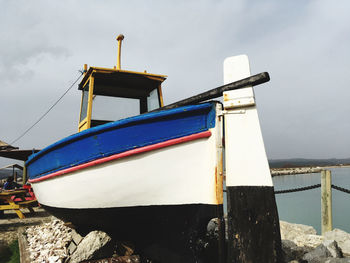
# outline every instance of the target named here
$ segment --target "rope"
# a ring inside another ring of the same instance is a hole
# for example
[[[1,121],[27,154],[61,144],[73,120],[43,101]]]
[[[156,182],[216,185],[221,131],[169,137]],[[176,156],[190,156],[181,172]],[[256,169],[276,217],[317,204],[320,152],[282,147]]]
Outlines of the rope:
[[[332,184],[331,186],[332,188],[343,192],[346,193],[350,194],[350,190],[337,186]]]
[[[306,187],[296,188],[284,190],[275,191],[275,194],[278,194],[289,193],[303,191],[317,188],[321,187],[321,184],[317,184],[315,185],[308,186]]]
[[[79,72],[82,73],[79,76],[63,94],[46,112],[32,125],[16,139],[10,143],[11,145],[18,141],[20,139],[26,134],[37,124],[52,110],[65,95],[69,92],[72,87],[76,84],[83,74],[80,70]]]

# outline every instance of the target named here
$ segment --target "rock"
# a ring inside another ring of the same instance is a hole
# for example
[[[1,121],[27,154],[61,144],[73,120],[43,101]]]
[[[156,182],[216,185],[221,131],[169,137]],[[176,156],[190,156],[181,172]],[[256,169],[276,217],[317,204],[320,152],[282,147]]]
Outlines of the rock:
[[[73,229],[71,233],[73,242],[77,245],[79,245],[79,244],[83,238],[82,236]]]
[[[329,240],[333,240],[337,241],[338,246],[340,247],[345,257],[346,256],[350,256],[350,234],[346,232],[339,229],[335,229],[331,231],[325,233],[324,237]]]
[[[328,251],[327,247],[322,244],[320,245],[310,252],[305,254],[302,259],[305,260],[310,263],[318,263],[320,259],[325,259],[331,257],[331,253]]]
[[[212,237],[217,238],[219,237],[219,226],[220,222],[219,218],[214,218],[210,220],[207,226],[207,235]]]
[[[284,221],[280,221],[280,227],[281,235],[281,239],[289,240],[293,240],[297,237],[301,235],[308,235],[308,234],[312,235],[316,235],[317,233],[315,229],[313,227],[300,224],[296,224],[290,223]]]
[[[35,263],[50,262],[62,262],[68,255],[66,246],[70,241],[72,239],[71,234],[71,229],[64,226],[62,221],[54,219],[50,222],[39,226],[33,226],[26,229],[26,232],[28,244],[28,250],[30,254],[30,258],[31,262]]]
[[[323,236],[315,235],[307,234],[309,235],[300,235],[293,239],[294,242],[299,246],[305,246],[313,248],[315,248],[320,245],[324,241],[324,237]]]
[[[51,263],[58,262],[62,262],[59,257],[60,256],[51,256],[48,258],[48,262]]]
[[[321,172],[321,171],[320,167],[299,167],[297,168],[272,168],[270,169],[271,173],[272,176],[285,175],[289,175],[294,174],[292,175],[298,174],[313,173],[317,173]]]
[[[306,262],[314,263],[329,262],[334,258],[342,258],[343,256],[341,250],[338,246],[336,241],[332,240],[327,240],[320,245],[310,252],[305,254],[302,259],[308,261]],[[334,262],[339,262],[337,261],[331,261]]]
[[[70,242],[67,248],[69,256],[70,255],[72,255],[75,251],[77,247],[77,246],[74,242]]]
[[[330,258],[326,259],[322,259],[324,260],[319,262],[326,263],[350,263],[350,258]]]
[[[114,245],[110,236],[104,232],[100,231],[92,231],[81,240],[75,251],[70,258],[69,263],[78,263],[85,260],[105,258],[111,257],[113,255]]]
[[[77,233],[75,229],[72,229],[71,233],[72,239],[67,248],[68,250],[69,255],[72,255],[83,238],[79,233]],[[69,224],[64,224],[67,225]]]
[[[292,261],[298,262],[298,260],[301,260],[304,255],[312,250],[311,248],[305,247],[299,247],[293,242],[289,240],[282,240],[282,249],[284,253],[284,258],[286,262],[294,262]]]
[[[324,240],[323,236],[316,235],[316,231],[313,227],[300,224],[294,224],[282,221],[280,221],[280,225],[281,237],[282,240],[288,240],[292,241],[298,246],[305,246],[309,247],[314,248],[321,244]]]
[[[325,240],[323,243],[324,246],[327,247],[327,248],[331,255],[331,257],[336,258],[343,258],[343,254],[341,249],[339,247],[336,241],[334,240]]]
[[[350,256],[350,234],[338,229],[328,232],[323,236],[316,235],[316,231],[313,227],[299,224],[293,224],[282,221],[280,221],[280,225],[282,242],[282,247],[285,254],[286,262],[309,262],[316,263],[320,262],[325,263],[350,262],[350,258],[341,258],[344,256]],[[313,251],[312,248],[316,248]]]

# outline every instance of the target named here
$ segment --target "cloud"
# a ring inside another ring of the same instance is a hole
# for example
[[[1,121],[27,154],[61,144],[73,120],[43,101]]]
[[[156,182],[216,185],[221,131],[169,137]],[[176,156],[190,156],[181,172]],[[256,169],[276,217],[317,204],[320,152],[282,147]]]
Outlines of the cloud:
[[[40,20],[40,14],[36,15],[34,14],[41,10],[36,10],[32,14],[33,6],[28,4],[29,3],[22,2],[23,5],[19,5],[15,2],[3,4],[2,13],[0,20],[2,26],[0,48],[0,76],[2,81],[10,81],[22,78],[28,78],[30,74],[35,71],[26,67],[29,63],[35,63],[48,57],[57,58],[69,56],[70,52],[66,47],[60,46],[55,43],[55,39],[50,38],[47,32],[49,32],[49,25]]]
[[[349,67],[350,21],[347,11],[350,4],[346,1],[341,1],[336,4],[325,1],[242,1],[178,1],[174,3],[162,1],[132,2],[108,1],[40,1],[31,2],[19,0],[10,2],[3,2],[0,12],[1,35],[0,48],[0,90],[2,97],[0,117],[5,128],[0,129],[0,139],[10,141],[14,139],[48,109],[76,78],[84,63],[95,66],[112,67],[116,62],[116,37],[120,32],[125,35],[122,52],[122,68],[170,75],[164,84],[165,103],[170,103],[204,91],[222,84],[222,63],[225,57],[245,53],[249,55],[253,74],[268,70],[271,76],[271,82],[255,88],[261,124],[267,152],[270,158],[300,157],[349,157],[349,123],[346,118],[350,111],[348,100],[350,95],[347,85],[350,81]],[[80,94],[74,87],[60,104],[32,131],[17,143],[21,147],[42,147],[76,131],[80,99]],[[331,149],[327,153],[322,148]]]

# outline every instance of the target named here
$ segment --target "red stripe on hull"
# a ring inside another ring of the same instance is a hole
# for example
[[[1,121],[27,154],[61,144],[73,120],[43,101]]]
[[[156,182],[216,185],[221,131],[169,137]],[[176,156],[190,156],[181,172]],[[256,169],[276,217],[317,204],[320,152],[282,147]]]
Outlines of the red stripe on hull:
[[[52,173],[41,177],[36,179],[30,179],[28,183],[34,183],[42,181],[76,171],[90,167],[114,160],[115,160],[150,151],[159,149],[174,145],[199,139],[203,138],[207,138],[211,136],[211,131],[206,131],[200,133],[194,134],[179,138],[173,139],[155,144],[131,150],[125,152],[102,158],[86,163],[69,168]]]

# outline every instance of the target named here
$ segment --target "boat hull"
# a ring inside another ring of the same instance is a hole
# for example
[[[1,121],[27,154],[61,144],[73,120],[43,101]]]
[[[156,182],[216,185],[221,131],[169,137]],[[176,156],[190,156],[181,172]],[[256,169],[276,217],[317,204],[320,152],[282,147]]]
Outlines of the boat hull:
[[[40,203],[51,207],[72,208],[104,208],[159,205],[204,204],[217,204],[215,171],[216,167],[215,154],[212,150],[215,146],[215,138],[209,132],[202,135],[211,137],[197,138],[191,141],[183,142],[178,144],[131,155],[99,164],[95,162],[86,164],[80,168],[67,173],[63,170],[61,174],[46,177],[42,180],[33,182],[33,189]]]
[[[220,145],[222,141],[221,132],[221,125],[217,112],[220,104],[206,102],[206,104],[181,108],[134,118],[109,125],[103,125],[64,139],[33,156],[26,164],[29,177],[38,200],[43,207],[57,217],[72,223],[83,233],[93,230],[102,230],[114,236],[116,240],[131,242],[142,257],[157,262],[218,262],[219,254],[222,249],[218,249],[222,232],[213,236],[214,231],[208,231],[208,225],[211,220],[222,216],[222,154]]]

